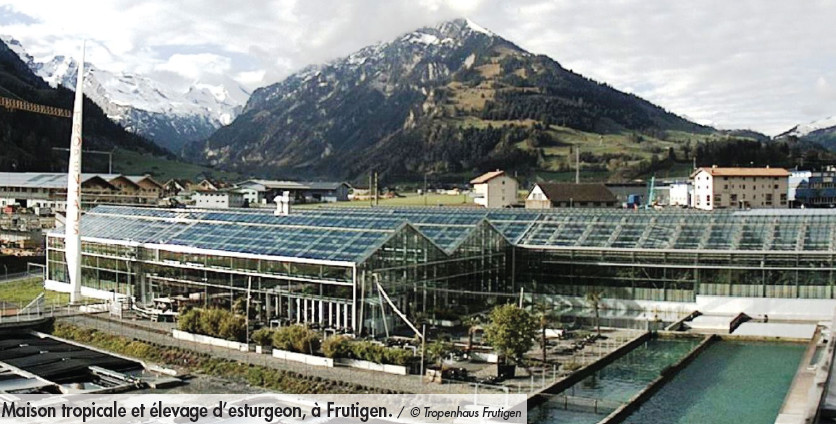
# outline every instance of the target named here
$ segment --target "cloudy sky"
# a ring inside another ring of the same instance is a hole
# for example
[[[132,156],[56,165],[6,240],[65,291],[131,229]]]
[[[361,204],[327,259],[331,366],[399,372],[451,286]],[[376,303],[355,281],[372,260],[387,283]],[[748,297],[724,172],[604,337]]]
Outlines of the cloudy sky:
[[[81,39],[88,39],[87,61],[107,70],[140,73],[184,88],[193,81],[217,83],[229,77],[251,90],[277,81],[304,66],[343,56],[366,45],[389,40],[413,29],[458,17],[467,17],[530,51],[552,57],[567,68],[642,97],[683,116],[723,128],[748,128],[774,135],[797,124],[836,115],[836,2],[828,0],[696,0],[692,1],[630,0],[581,2],[572,0],[375,0],[251,0],[236,2],[213,0],[58,0],[0,0],[0,34],[15,36],[34,57],[43,58],[54,54],[77,55]]]

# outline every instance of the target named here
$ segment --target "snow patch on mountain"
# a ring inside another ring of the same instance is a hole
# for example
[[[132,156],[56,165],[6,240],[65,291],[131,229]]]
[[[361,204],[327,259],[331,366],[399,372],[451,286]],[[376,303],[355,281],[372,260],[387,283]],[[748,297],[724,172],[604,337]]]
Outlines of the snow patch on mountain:
[[[0,35],[0,40],[6,44],[10,49],[20,57],[22,61],[28,65],[34,61],[33,57],[28,54],[23,47],[20,42],[11,36],[7,35]]]
[[[471,20],[469,19],[465,19],[465,21],[467,25],[467,27],[476,32],[479,32],[490,36],[494,36],[496,35],[492,32],[477,24]]]
[[[206,138],[218,128],[230,124],[240,113],[250,93],[229,77],[219,81],[194,81],[186,91],[180,90],[144,76],[101,69],[90,63],[86,63],[85,94],[105,111],[108,117],[132,132],[148,137],[160,145],[176,152],[187,142]],[[27,64],[32,71],[53,87],[62,86],[72,90],[75,86],[77,67],[75,59],[63,56],[56,56],[37,61],[32,58],[18,42],[10,37],[3,37],[3,41]]]
[[[836,127],[836,115],[823,119],[814,121],[804,124],[800,124],[782,135],[787,135],[799,137],[803,137],[813,132],[834,127]]]

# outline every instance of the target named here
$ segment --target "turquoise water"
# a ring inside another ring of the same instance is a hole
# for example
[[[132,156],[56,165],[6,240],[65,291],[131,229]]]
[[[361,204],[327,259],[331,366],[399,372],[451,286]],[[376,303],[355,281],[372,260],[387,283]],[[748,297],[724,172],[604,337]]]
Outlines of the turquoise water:
[[[710,346],[636,412],[628,418],[627,423],[644,424],[708,423],[717,424],[772,424],[777,416],[806,346],[791,344],[725,342],[719,342]]]
[[[607,414],[628,400],[660,375],[661,370],[675,363],[687,354],[701,339],[688,339],[665,339],[651,340],[618,359],[595,374],[581,381],[537,408],[532,409],[528,414],[529,422],[545,424],[595,424]]]

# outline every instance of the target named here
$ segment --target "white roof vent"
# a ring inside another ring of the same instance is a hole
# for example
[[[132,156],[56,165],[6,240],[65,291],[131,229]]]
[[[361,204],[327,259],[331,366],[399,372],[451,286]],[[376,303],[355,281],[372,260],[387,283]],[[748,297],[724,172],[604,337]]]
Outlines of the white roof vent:
[[[277,208],[273,215],[280,216],[285,216],[290,215],[290,192],[285,190],[281,196],[276,196],[274,200],[277,204]]]

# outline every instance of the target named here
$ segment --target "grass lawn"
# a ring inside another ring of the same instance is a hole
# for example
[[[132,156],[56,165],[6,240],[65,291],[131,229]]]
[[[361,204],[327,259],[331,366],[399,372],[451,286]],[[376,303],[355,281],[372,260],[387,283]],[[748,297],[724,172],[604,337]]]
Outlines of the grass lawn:
[[[142,154],[127,150],[117,149],[114,154],[114,172],[129,175],[140,175],[149,174],[159,182],[163,183],[171,178],[187,178],[195,181],[200,176],[206,176],[210,175],[215,178],[235,182],[241,179],[240,175],[233,173],[218,170],[203,166]]]
[[[24,304],[33,300],[42,292],[44,292],[43,285],[43,280],[40,278],[31,278],[0,283],[0,301]],[[69,294],[52,291],[46,291],[45,298],[46,304],[65,304],[69,302]]]

